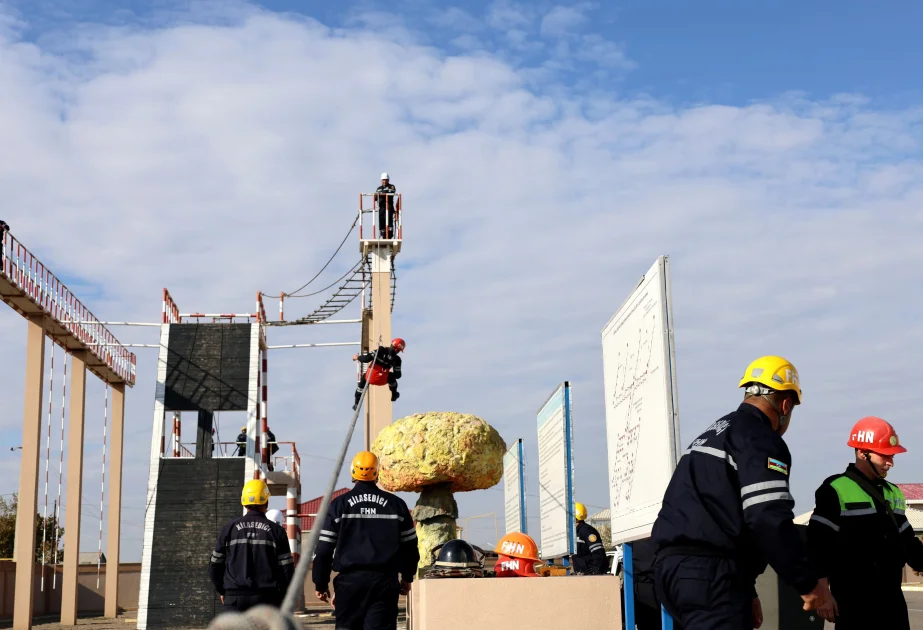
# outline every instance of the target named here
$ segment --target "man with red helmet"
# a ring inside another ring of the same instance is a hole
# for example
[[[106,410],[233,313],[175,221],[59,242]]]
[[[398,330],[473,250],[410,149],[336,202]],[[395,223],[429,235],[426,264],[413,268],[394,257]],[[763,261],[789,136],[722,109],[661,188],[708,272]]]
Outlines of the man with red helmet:
[[[871,416],[860,419],[852,429],[847,445],[855,450],[856,461],[848,466],[844,473],[831,476],[816,490],[814,510],[808,526],[808,539],[812,560],[820,574],[827,577],[839,608],[836,624],[837,630],[878,627],[894,630],[910,630],[908,613],[901,587],[903,566],[907,563],[916,570],[923,570],[923,543],[914,536],[913,530],[905,515],[906,503],[903,491],[884,479],[893,465],[893,455],[905,452],[893,427],[883,419]]]
[[[402,375],[401,369],[402,361],[399,355],[406,347],[405,341],[401,338],[395,338],[390,347],[379,346],[377,356],[372,352],[353,355],[353,361],[372,364],[362,372],[355,394],[353,410],[357,408],[367,381],[371,385],[381,386],[387,384],[391,392],[391,401],[399,399],[400,394],[397,390],[397,381]]]

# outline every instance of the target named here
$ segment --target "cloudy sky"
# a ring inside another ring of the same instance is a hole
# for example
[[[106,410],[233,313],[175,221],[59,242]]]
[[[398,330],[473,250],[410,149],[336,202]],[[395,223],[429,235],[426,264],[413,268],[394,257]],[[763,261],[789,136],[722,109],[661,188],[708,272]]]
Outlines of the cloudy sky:
[[[782,354],[797,364],[806,395],[789,432],[797,512],[812,509],[813,488],[851,459],[844,442],[852,422],[871,413],[893,421],[911,452],[923,451],[916,363],[923,347],[919,285],[923,277],[923,91],[916,67],[923,45],[913,30],[923,10],[907,3],[896,9],[856,2],[776,3],[771,7],[719,2],[522,3],[500,0],[440,4],[412,0],[329,3],[319,10],[305,2],[25,0],[0,4],[0,218],[104,320],[158,321],[161,289],[168,286],[183,311],[250,311],[256,291],[291,291],[316,274],[352,223],[357,192],[371,190],[384,169],[405,197],[405,248],[397,260],[399,283],[393,330],[409,342],[396,417],[427,410],[474,412],[492,423],[508,441],[525,438],[531,532],[538,534],[536,410],[562,379],[574,382],[576,496],[594,509],[608,505],[600,330],[640,277],[661,253],[671,255],[682,444],[739,403],[738,378],[748,361],[764,353]],[[279,440],[296,440],[304,460],[304,499],[320,495],[350,414],[354,373],[350,348],[275,351],[270,358],[270,422]],[[138,349],[138,379],[127,400],[123,547],[125,560],[140,560],[156,362],[154,350]],[[0,417],[0,493],[16,492],[18,471],[26,326],[19,315],[0,310],[0,394],[8,413]],[[93,382],[88,390],[82,550],[96,549],[104,388]],[[272,344],[354,340],[357,328],[271,329]],[[463,517],[496,512],[502,530],[503,493],[500,487],[458,497]],[[316,284],[328,285],[359,259],[352,239]],[[899,457],[892,481],[923,481],[923,457]],[[493,519],[470,521],[470,539],[486,545],[495,542]],[[115,330],[124,342],[156,343],[157,329]],[[60,398],[53,399],[52,477],[56,469]],[[232,440],[241,418],[220,416],[221,437]],[[309,312],[317,303],[307,299],[288,303],[289,317]]]

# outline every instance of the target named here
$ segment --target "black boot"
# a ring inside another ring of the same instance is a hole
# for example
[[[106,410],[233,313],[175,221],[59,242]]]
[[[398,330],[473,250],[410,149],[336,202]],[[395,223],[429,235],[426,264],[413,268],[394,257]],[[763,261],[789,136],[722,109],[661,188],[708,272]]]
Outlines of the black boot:
[[[391,395],[391,400],[392,402],[396,400],[400,397],[400,393],[396,390],[392,390]]]

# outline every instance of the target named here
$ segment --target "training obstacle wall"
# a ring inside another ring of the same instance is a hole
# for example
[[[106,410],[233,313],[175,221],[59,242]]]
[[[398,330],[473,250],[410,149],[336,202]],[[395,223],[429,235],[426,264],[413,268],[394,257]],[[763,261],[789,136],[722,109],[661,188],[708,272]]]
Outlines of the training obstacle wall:
[[[261,329],[259,324],[166,324],[162,325],[156,392],[137,626],[138,630],[158,628],[204,628],[216,613],[220,604],[208,579],[208,565],[218,532],[226,522],[241,515],[240,493],[243,483],[253,475],[255,463],[259,390]],[[236,411],[247,410],[247,457],[213,458],[210,443],[211,419],[215,411]],[[197,449],[194,457],[168,457],[164,449],[165,417],[175,411],[199,411]]]
[[[147,602],[147,628],[204,628],[222,608],[208,577],[208,567],[217,536],[224,524],[241,515],[240,495],[245,463],[243,458],[218,458],[214,459],[164,459],[158,485],[158,495],[154,521],[154,531],[149,573],[151,580]]]

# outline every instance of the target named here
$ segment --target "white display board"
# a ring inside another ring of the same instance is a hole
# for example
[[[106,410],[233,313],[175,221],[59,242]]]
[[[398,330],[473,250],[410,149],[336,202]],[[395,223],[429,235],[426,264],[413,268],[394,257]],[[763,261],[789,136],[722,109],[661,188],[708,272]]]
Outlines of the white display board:
[[[538,433],[541,535],[541,559],[549,559],[574,554],[575,524],[572,512],[573,494],[572,424],[570,382],[563,382],[539,410],[537,418]]]
[[[503,462],[504,468],[505,520],[506,528],[506,533],[518,532],[527,533],[527,526],[525,496],[525,482],[522,438],[520,439],[505,453]]]
[[[677,462],[680,448],[668,257],[660,256],[602,331],[602,339],[612,535],[612,544],[618,544],[648,537],[661,506],[663,496]]]

